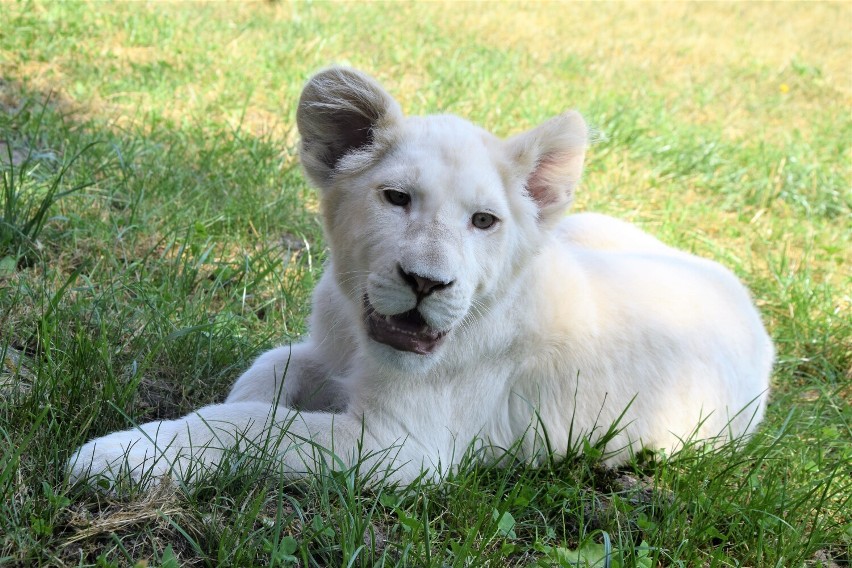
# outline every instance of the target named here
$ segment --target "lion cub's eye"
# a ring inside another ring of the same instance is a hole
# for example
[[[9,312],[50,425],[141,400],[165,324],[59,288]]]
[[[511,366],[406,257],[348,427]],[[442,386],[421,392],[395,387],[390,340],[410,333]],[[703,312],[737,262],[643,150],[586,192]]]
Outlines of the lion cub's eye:
[[[401,191],[390,189],[386,189],[382,192],[387,202],[395,206],[401,207],[405,207],[410,203],[411,199],[409,194]]]
[[[474,227],[484,230],[492,227],[496,223],[498,219],[493,215],[489,213],[483,212],[478,212],[473,214],[471,221]]]

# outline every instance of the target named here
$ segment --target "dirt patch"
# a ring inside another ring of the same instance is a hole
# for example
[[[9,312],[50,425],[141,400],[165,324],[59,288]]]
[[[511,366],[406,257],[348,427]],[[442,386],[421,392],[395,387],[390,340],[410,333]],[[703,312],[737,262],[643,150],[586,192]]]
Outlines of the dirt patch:
[[[5,141],[0,140],[0,166],[6,166],[11,165],[15,167],[19,166],[25,162],[27,158],[27,153],[17,148]]]

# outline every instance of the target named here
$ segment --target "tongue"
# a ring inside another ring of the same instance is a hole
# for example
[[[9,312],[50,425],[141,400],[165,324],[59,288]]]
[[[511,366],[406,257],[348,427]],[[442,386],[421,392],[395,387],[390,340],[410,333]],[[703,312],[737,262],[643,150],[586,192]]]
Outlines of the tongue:
[[[367,305],[367,326],[368,334],[373,340],[399,350],[425,355],[431,353],[439,344],[444,335],[430,328],[419,312],[415,309],[399,314],[388,316],[383,316]]]

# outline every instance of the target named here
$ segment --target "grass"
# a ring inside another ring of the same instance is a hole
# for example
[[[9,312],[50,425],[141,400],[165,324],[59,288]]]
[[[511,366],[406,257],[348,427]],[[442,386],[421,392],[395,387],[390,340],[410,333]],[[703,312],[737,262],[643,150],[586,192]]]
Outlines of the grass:
[[[850,316],[852,173],[848,26],[852,13],[848,4],[499,4],[101,4],[3,3],[0,31],[0,166],[4,181],[0,295],[0,563],[16,566],[214,565],[235,566],[848,566],[852,544],[852,320]],[[579,108],[601,134],[590,154],[576,209],[606,212],[635,222],[670,243],[718,260],[735,270],[751,288],[779,350],[767,421],[747,444],[707,454],[694,447],[669,460],[641,460],[614,472],[601,468],[594,452],[540,467],[466,468],[443,486],[366,489],[353,471],[291,483],[249,464],[236,464],[194,488],[109,497],[69,487],[62,468],[73,449],[87,439],[138,421],[174,417],[224,397],[230,384],[260,351],[304,333],[311,289],[321,273],[324,247],[314,195],[297,169],[293,105],[308,74],[332,62],[350,63],[375,74],[410,113],[454,112],[508,136],[569,107]]]

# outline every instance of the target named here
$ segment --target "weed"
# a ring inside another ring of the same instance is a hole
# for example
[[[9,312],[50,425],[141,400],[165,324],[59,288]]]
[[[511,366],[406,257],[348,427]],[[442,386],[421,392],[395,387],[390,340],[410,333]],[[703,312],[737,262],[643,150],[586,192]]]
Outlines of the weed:
[[[46,150],[38,151],[27,145],[25,153],[13,140],[6,139],[0,146],[7,154],[0,159],[0,174],[2,178],[2,192],[0,196],[0,252],[9,255],[2,260],[6,272],[13,269],[15,262],[8,262],[7,258],[16,259],[20,257],[26,262],[32,262],[31,256],[40,246],[37,240],[45,225],[51,219],[48,215],[54,205],[62,199],[93,185],[91,181],[73,184],[66,179],[68,171],[78,159],[93,143],[69,158],[57,156],[55,152]],[[13,131],[28,128],[26,122],[34,120],[33,137],[39,137],[42,123],[49,101],[49,97],[37,114],[33,115],[28,105],[17,112],[9,125],[5,125],[4,129]]]

